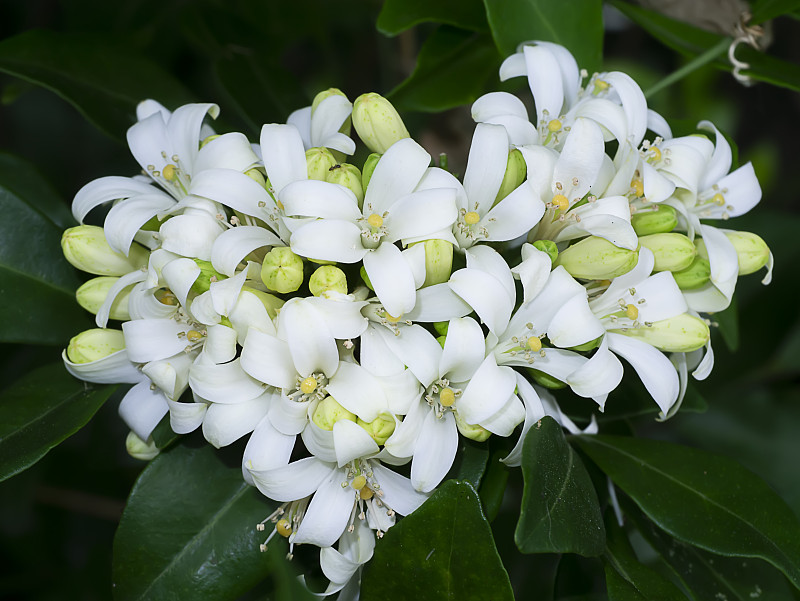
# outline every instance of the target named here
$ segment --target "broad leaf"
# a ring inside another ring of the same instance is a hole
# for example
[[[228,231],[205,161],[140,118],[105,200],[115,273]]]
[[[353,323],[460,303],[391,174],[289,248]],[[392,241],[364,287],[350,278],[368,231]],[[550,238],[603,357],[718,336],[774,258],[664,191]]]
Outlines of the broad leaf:
[[[69,338],[82,328],[92,327],[91,321],[85,311],[77,304],[74,294],[80,283],[72,266],[64,259],[60,246],[60,241],[63,229],[74,223],[66,207],[37,171],[27,162],[7,154],[0,154],[0,211],[4,215],[0,225],[0,281],[0,304],[3,308],[3,318],[0,322],[0,342],[13,342],[43,344],[66,344]]]
[[[663,529],[680,540],[722,555],[763,558],[783,571],[796,586],[800,589],[800,522],[783,500],[758,477],[730,459],[687,447],[664,442],[613,436],[580,436],[573,439],[606,474],[639,505],[646,515]]]
[[[540,553],[544,552],[575,553],[585,556],[595,556],[603,553],[605,546],[605,531],[596,492],[586,469],[579,457],[567,442],[558,423],[548,415],[528,431],[523,447],[522,464],[524,487],[520,515],[515,534],[515,542],[522,553]]]
[[[478,488],[485,473],[487,468],[487,462],[489,458],[489,449],[487,444],[483,443],[479,443],[462,437],[459,444],[459,452],[453,468],[447,477],[465,481],[470,483],[474,488]]]
[[[508,449],[499,449],[492,452],[485,475],[478,490],[486,517],[490,522],[494,521],[501,507],[509,475],[509,468],[503,463],[500,460],[508,455]]]
[[[420,51],[415,69],[412,75],[390,92],[389,97],[400,110],[432,112],[469,104],[484,92],[486,82],[499,70],[500,58],[488,34],[481,34],[441,25],[428,37]]]
[[[113,137],[122,138],[127,128],[135,122],[135,107],[144,98],[154,98],[171,108],[191,100],[191,95],[174,79],[157,65],[135,52],[130,46],[110,36],[31,30],[0,42],[0,70],[53,91],[71,104],[97,127]]]
[[[261,553],[258,548],[268,533],[256,531],[256,525],[274,511],[274,506],[243,481],[240,467],[223,464],[218,452],[206,444],[199,448],[177,445],[154,459],[142,473],[131,492],[114,541],[113,576],[115,599],[121,601],[159,599],[191,599],[195,601],[228,600],[236,599],[274,571],[290,569],[277,548],[286,546],[280,539],[270,542],[277,552]]]
[[[731,352],[735,352],[739,347],[739,329],[738,306],[737,296],[734,296],[729,307],[723,311],[713,314],[713,320],[718,324],[719,332],[726,345]]]
[[[488,21],[496,44],[504,56],[514,53],[520,43],[536,40],[548,41],[562,44],[572,52],[581,68],[586,68],[590,73],[601,68],[603,33],[602,0],[572,0],[568,2],[555,2],[551,0],[484,0]]]
[[[800,0],[754,0],[751,4],[750,11],[752,16],[748,24],[755,25],[764,22],[800,9]]]
[[[114,386],[91,385],[78,380],[66,372],[61,361],[39,368],[27,374],[4,390],[0,402],[0,482],[26,469],[38,461],[51,449],[76,432],[86,424],[114,391]]]
[[[393,599],[435,599],[439,601],[501,601],[514,599],[508,576],[497,552],[489,525],[483,515],[477,493],[470,484],[449,479],[415,512],[399,521],[377,544],[373,558],[366,566],[362,578],[361,601],[384,600],[390,592]]]
[[[377,29],[387,35],[392,36],[423,22],[435,22],[448,24],[464,29],[476,31],[485,31],[487,27],[485,12],[482,0],[439,0],[432,2],[425,0],[385,0],[377,21]]]

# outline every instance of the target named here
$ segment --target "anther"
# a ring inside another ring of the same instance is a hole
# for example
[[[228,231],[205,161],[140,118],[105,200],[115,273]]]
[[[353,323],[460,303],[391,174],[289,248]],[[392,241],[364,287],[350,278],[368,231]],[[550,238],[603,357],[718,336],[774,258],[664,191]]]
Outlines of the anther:
[[[192,343],[195,343],[201,340],[203,337],[202,333],[195,330],[189,330],[186,334],[187,340]]]
[[[276,526],[276,530],[278,534],[284,537],[288,537],[292,532],[292,528],[290,522],[285,517],[277,522]]]
[[[365,486],[365,487],[359,490],[359,495],[362,500],[367,500],[371,499],[374,495],[374,493],[371,488]]]
[[[626,315],[629,319],[634,320],[638,318],[639,311],[637,307],[631,303],[626,306]]]

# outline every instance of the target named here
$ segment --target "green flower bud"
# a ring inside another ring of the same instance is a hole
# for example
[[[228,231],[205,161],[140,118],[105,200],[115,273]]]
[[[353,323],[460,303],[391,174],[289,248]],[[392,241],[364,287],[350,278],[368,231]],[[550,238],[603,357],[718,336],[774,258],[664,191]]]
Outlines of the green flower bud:
[[[267,311],[268,314],[271,319],[275,319],[278,311],[283,305],[285,301],[271,294],[246,286],[242,286],[242,293],[250,293],[256,296],[262,303]]]
[[[570,350],[581,352],[589,351],[593,349],[598,347],[601,343],[603,339],[604,335],[602,335],[597,338],[588,342],[570,348]]]
[[[638,238],[640,245],[649,249],[653,252],[655,259],[654,272],[669,271],[679,271],[685,269],[691,265],[696,255],[696,248],[692,241],[684,235],[679,233],[659,233]]]
[[[145,461],[153,460],[160,452],[151,436],[148,441],[144,441],[131,430],[126,439],[126,449],[129,455],[134,458]]]
[[[198,294],[202,294],[210,289],[210,283],[213,282],[227,279],[227,276],[221,274],[214,269],[212,263],[210,262],[198,259],[193,259],[201,271],[191,288],[192,291]]]
[[[102,305],[105,301],[111,288],[120,279],[117,277],[102,276],[91,279],[80,286],[76,292],[76,297],[78,304],[91,313],[96,315]],[[134,285],[132,284],[119,293],[111,306],[109,317],[112,319],[124,321],[130,320],[130,315],[128,309],[128,303],[129,295]]]
[[[202,148],[212,141],[220,137],[220,135],[219,134],[215,134],[207,137],[200,142],[200,146],[198,147]]]
[[[535,369],[529,368],[528,371],[533,377],[536,383],[546,388],[554,390],[565,388],[568,384],[544,372]]]
[[[287,247],[276,247],[267,253],[262,263],[261,278],[268,289],[283,294],[295,291],[303,284],[303,259],[295,254]]]
[[[329,265],[325,265],[316,269],[309,279],[309,289],[314,296],[320,296],[323,292],[332,291],[347,295],[347,282],[345,273],[337,267]]]
[[[681,290],[692,290],[703,286],[710,280],[710,265],[709,261],[698,254],[693,261],[691,265],[683,270],[674,272],[672,274],[677,284]]]
[[[769,259],[770,252],[769,248],[762,238],[753,233],[742,231],[731,231],[724,233],[736,250],[739,264],[739,275],[747,275],[755,272],[766,266]]]
[[[366,269],[362,266],[361,265],[359,272],[360,275],[365,284],[369,289],[374,291],[373,287],[367,274]]]
[[[535,240],[532,245],[538,250],[547,254],[550,258],[554,264],[559,254],[556,243],[550,240]]]
[[[668,205],[654,204],[648,208],[639,210],[631,216],[631,223],[637,236],[645,236],[660,233],[670,232],[677,226],[677,214],[674,208]]]
[[[323,430],[331,431],[335,423],[341,420],[357,421],[357,416],[343,407],[332,397],[326,395],[318,404],[312,416],[312,421]]]
[[[308,149],[305,154],[306,158],[308,175],[309,179],[314,180],[325,181],[329,172],[338,162],[327,148],[316,147]]]
[[[463,419],[459,417],[458,413],[454,413],[457,427],[460,433],[465,437],[478,442],[482,442],[487,440],[491,436],[491,432],[479,425],[474,425],[466,423]]]
[[[253,168],[245,172],[245,176],[246,175],[258,183],[262,187],[266,189],[267,187],[267,180],[264,174],[257,168]]]
[[[65,258],[75,267],[81,270],[92,274],[106,276],[120,276],[147,266],[149,257],[149,251],[140,245],[133,242],[128,257],[111,249],[107,242],[103,228],[89,225],[81,225],[65,230],[62,236],[61,245]]]
[[[118,330],[95,328],[80,333],[70,340],[67,350],[67,357],[73,363],[79,364],[88,363],[102,359],[125,348],[123,332]]]
[[[377,93],[368,93],[360,95],[355,101],[352,116],[353,124],[360,138],[370,150],[382,154],[397,141],[410,137],[408,132],[401,118],[391,103]]]
[[[513,149],[509,154],[505,174],[499,190],[494,202],[496,204],[507,196],[524,182],[527,176],[527,166],[523,156],[518,149]]]
[[[356,197],[360,210],[363,206],[364,194],[364,189],[362,185],[362,175],[360,170],[354,165],[346,163],[332,166],[327,173],[325,181],[332,183],[341,185],[351,190]]]
[[[594,236],[590,236],[560,252],[553,266],[561,265],[575,278],[594,280],[612,279],[628,272],[635,266],[638,260],[638,252],[620,248],[605,239]]]
[[[710,335],[709,327],[704,320],[686,313],[671,318],[655,322],[650,326],[646,327],[632,328],[625,330],[610,330],[610,331],[641,340],[664,352],[690,352],[701,348],[708,342]]]
[[[336,95],[341,96],[347,98],[346,94],[345,94],[340,90],[336,88],[329,88],[329,89],[319,92],[314,98],[311,106],[313,115],[320,103],[330,97]]]
[[[379,445],[383,445],[393,433],[396,426],[395,420],[391,415],[383,414],[371,422],[366,422],[358,417],[356,423],[364,429],[373,439]]]
[[[425,263],[426,275],[423,287],[434,285],[448,281],[452,272],[453,246],[450,242],[438,239],[424,240],[425,252]]]
[[[381,159],[381,155],[377,153],[372,153],[367,158],[362,169],[362,187],[364,191],[366,191],[370,180],[379,160]]]
[[[439,322],[434,322],[433,325],[434,328],[437,333],[442,336],[446,336],[448,332],[449,328],[449,321],[443,321]]]

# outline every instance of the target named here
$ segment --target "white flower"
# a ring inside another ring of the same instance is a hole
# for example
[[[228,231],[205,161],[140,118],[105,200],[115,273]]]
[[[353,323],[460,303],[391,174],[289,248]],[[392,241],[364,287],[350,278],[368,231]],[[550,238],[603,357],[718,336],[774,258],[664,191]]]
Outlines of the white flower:
[[[324,147],[339,151],[351,156],[355,151],[355,143],[351,138],[340,131],[343,125],[352,113],[353,105],[345,96],[339,93],[332,93],[315,107],[309,106],[292,112],[288,118],[287,123],[296,127],[302,137],[304,148]]]

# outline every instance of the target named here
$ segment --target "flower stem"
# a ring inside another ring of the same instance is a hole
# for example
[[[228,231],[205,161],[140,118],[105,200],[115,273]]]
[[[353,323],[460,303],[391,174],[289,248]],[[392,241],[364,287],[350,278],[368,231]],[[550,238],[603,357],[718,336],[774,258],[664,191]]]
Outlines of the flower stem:
[[[691,73],[715,59],[726,51],[733,40],[729,37],[725,37],[715,45],[696,57],[687,64],[668,75],[645,92],[645,97],[649,98],[663,89],[679,81]]]

